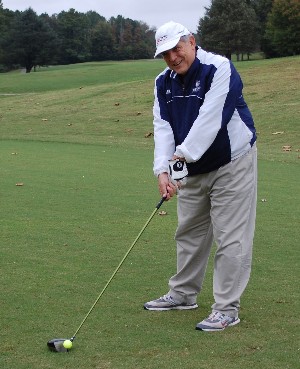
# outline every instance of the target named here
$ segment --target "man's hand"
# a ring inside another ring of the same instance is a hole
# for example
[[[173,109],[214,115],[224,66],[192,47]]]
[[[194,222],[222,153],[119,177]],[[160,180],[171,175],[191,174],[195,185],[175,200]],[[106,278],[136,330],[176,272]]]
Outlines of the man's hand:
[[[166,201],[168,200],[176,194],[177,190],[176,186],[172,183],[171,182],[169,178],[169,174],[166,172],[162,173],[158,176],[158,185],[161,196],[165,197]]]
[[[176,159],[177,160],[169,160],[169,176],[171,177],[172,181],[172,182],[181,180],[187,176],[188,174],[188,170],[186,164],[186,163],[187,162]]]
[[[184,162],[187,160],[183,157],[181,157],[174,155],[173,155],[172,160],[179,160]]]

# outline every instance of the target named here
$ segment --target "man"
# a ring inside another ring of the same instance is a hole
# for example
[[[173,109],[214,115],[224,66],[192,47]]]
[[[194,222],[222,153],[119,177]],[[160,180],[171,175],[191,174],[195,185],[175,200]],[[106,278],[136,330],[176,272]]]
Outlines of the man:
[[[250,277],[253,238],[255,225],[257,176],[256,137],[254,122],[242,94],[242,80],[231,62],[222,56],[209,53],[197,46],[194,37],[187,28],[176,22],[167,22],[156,31],[156,56],[161,54],[168,66],[155,80],[154,122],[154,173],[158,178],[159,192],[168,200],[177,193],[178,197],[177,207],[178,225],[175,236],[177,247],[177,272],[169,281],[169,293],[144,305],[144,309],[156,311],[178,309],[176,310],[197,309],[197,297],[201,289],[212,244],[214,239],[217,246],[214,262],[213,292],[215,301],[212,307],[212,313],[205,319],[196,325],[196,329],[204,331],[219,331],[239,323],[240,299]],[[187,166],[188,176],[182,179],[174,181],[169,172],[169,160],[179,160],[179,168]]]

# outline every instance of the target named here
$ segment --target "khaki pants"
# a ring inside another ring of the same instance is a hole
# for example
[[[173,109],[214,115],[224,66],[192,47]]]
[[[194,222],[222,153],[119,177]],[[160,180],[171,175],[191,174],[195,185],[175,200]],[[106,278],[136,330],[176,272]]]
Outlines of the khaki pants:
[[[248,153],[215,171],[205,174],[189,177],[178,193],[178,225],[175,237],[177,244],[177,272],[169,281],[170,294],[177,300],[189,303],[194,303],[202,287],[206,268],[213,240],[215,240],[217,247],[214,262],[213,290],[215,302],[212,306],[213,311],[217,311],[233,317],[238,315],[240,304],[240,298],[248,283],[251,269],[252,249],[255,225],[257,193],[257,152],[255,144]]]

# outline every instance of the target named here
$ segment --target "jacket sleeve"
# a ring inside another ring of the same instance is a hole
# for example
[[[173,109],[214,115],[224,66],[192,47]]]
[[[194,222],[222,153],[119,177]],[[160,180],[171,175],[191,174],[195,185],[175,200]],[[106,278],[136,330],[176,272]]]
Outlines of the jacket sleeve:
[[[175,155],[185,158],[187,162],[195,162],[201,158],[214,141],[222,125],[225,124],[224,117],[228,117],[230,118],[225,120],[229,121],[235,109],[236,98],[232,96],[228,96],[230,88],[231,74],[231,69],[229,61],[222,59],[223,60],[217,68],[214,74],[210,88],[205,95],[204,101],[199,111],[199,113],[183,143],[176,147]]]
[[[157,86],[158,82],[157,78],[155,82],[154,95],[154,99],[153,114],[154,118],[153,122],[154,126],[154,158],[153,171],[156,176],[164,172],[168,172],[168,162],[172,157],[174,153],[175,149],[175,144],[173,132],[171,127],[169,123],[166,119],[162,119],[161,114],[161,109],[167,111],[166,107],[166,103],[165,96],[162,94]]]

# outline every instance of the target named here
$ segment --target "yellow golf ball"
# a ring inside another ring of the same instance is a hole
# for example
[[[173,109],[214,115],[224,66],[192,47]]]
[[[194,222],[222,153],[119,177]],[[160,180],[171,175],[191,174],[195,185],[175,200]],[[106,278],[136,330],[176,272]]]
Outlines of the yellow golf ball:
[[[63,347],[67,349],[71,349],[72,347],[72,341],[70,340],[65,340],[63,343]]]

